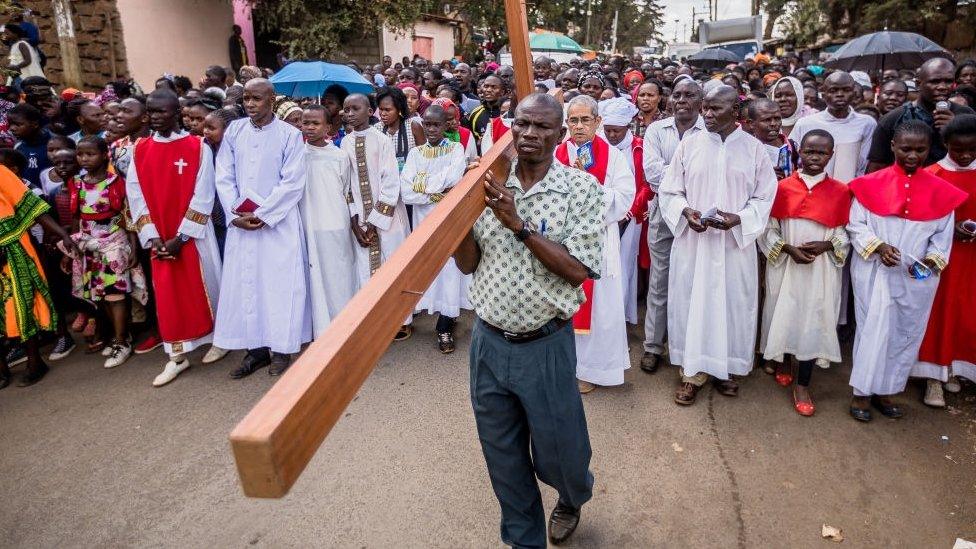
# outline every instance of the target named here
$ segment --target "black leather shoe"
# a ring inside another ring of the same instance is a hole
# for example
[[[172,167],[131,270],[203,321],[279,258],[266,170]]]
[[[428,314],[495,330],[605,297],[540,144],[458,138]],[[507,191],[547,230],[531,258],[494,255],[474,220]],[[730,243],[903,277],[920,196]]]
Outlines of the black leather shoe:
[[[17,386],[21,387],[27,387],[35,384],[41,380],[48,373],[49,369],[45,363],[41,362],[38,367],[32,370],[29,369],[21,379]]]
[[[648,352],[643,353],[640,363],[640,368],[645,372],[651,374],[655,373],[658,370],[662,356]]]
[[[887,403],[883,402],[881,398],[875,395],[871,400],[872,405],[883,415],[892,419],[897,419],[904,416],[904,411],[898,406],[889,402]]]
[[[550,542],[554,545],[558,545],[565,541],[573,534],[579,522],[580,516],[580,509],[574,508],[558,500],[557,503],[550,516],[548,526],[548,537]]]
[[[231,372],[230,377],[234,379],[241,379],[250,375],[259,369],[268,366],[271,362],[271,358],[268,354],[256,355],[249,353],[247,353],[242,361],[241,366]]]
[[[850,409],[850,413],[853,418],[859,421],[866,422],[870,422],[873,418],[870,409],[859,408],[851,405]]]
[[[284,373],[288,369],[291,364],[291,360],[290,355],[278,353],[273,353],[272,356],[268,372],[270,376],[278,376]]]

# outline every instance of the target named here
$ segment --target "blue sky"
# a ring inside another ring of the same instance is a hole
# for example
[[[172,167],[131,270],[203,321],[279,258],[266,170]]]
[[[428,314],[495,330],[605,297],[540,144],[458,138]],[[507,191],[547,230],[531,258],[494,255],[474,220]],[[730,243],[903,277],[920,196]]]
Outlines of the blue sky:
[[[678,41],[686,41],[692,27],[692,9],[706,13],[699,18],[708,19],[707,15],[708,5],[707,0],[661,0],[665,10],[663,38],[667,41],[672,41],[675,33],[675,19],[679,20],[677,25]],[[747,16],[750,14],[751,4],[750,0],[718,0],[718,11],[719,19]]]

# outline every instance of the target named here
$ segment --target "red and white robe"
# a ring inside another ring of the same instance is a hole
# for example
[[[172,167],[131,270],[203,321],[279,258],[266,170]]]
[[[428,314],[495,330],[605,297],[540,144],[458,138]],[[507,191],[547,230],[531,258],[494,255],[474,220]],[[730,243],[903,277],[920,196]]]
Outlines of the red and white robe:
[[[596,178],[603,188],[604,221],[606,226],[604,251],[600,279],[586,281],[583,288],[588,298],[574,318],[577,354],[577,378],[601,386],[620,385],[624,380],[624,372],[630,365],[624,311],[624,280],[621,270],[619,221],[623,219],[632,206],[635,194],[634,176],[629,167],[625,155],[598,136],[593,141],[594,163],[587,171]],[[566,166],[575,166],[578,148],[572,141],[566,141],[556,148],[555,158]]]
[[[182,131],[165,138],[155,134],[136,143],[126,177],[126,190],[132,217],[136,222],[141,245],[148,248],[151,239],[160,238],[165,241],[182,234],[190,237],[175,259],[157,259],[153,256],[151,263],[159,329],[167,353],[173,358],[212,341],[221,269],[221,263],[210,218],[215,194],[214,165],[211,150],[199,138]]]
[[[633,324],[638,323],[637,307],[638,270],[650,268],[650,258],[647,240],[648,225],[644,217],[648,208],[648,204],[654,193],[646,182],[642,167],[643,140],[628,132],[623,140],[614,146],[623,154],[632,173],[636,170],[635,177],[635,197],[630,209],[631,219],[621,236],[621,267],[624,280],[625,316],[627,322]]]

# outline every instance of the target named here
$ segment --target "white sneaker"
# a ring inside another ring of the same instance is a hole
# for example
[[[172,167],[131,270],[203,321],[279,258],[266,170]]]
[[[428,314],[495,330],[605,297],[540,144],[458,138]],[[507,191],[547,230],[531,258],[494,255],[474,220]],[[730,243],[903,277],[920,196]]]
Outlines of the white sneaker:
[[[161,373],[153,380],[152,385],[155,387],[160,387],[172,381],[181,373],[185,370],[190,367],[190,361],[185,359],[177,363],[171,360],[167,362],[162,373]]]
[[[120,344],[116,343],[107,348],[110,349],[109,354],[104,364],[104,368],[108,369],[117,367],[125,362],[132,355],[132,347],[127,344]]]
[[[926,390],[923,402],[930,407],[943,408],[946,406],[941,382],[933,379],[928,379]]]
[[[110,356],[112,352],[112,345],[108,343],[101,351],[101,356],[106,357]]]
[[[958,378],[956,376],[952,376],[944,385],[945,391],[952,393],[959,393],[961,390],[961,385]]]
[[[212,345],[203,358],[202,361],[203,364],[210,364],[218,361],[224,358],[229,352],[228,350]]]

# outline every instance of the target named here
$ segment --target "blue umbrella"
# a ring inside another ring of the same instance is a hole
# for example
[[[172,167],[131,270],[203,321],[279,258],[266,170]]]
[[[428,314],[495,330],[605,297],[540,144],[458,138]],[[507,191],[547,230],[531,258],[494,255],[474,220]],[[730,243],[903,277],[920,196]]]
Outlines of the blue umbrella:
[[[374,86],[355,70],[349,66],[321,61],[312,61],[304,62],[296,61],[288,64],[270,78],[276,93],[296,98],[311,97],[320,97],[327,88],[332,85],[338,85],[344,88],[350,93],[361,93],[368,94],[374,92]]]

